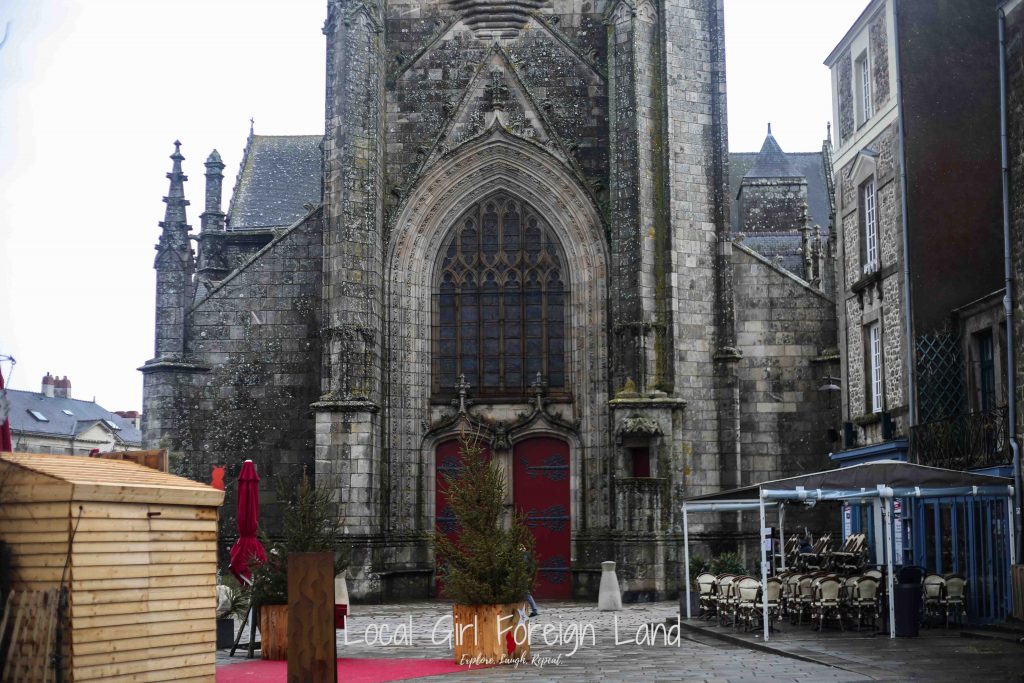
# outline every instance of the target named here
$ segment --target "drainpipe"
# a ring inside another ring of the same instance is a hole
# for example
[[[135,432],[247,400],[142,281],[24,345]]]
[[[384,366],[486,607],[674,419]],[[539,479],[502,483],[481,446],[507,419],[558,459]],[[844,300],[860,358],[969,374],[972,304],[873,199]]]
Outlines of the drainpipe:
[[[1011,246],[1009,149],[1008,134],[1005,34],[1006,17],[1004,6],[998,9],[998,25],[999,47],[1001,167],[1005,292],[1003,301],[1006,321],[1008,409],[1008,440],[1011,448],[1014,485],[1014,521],[1017,540],[1021,543],[1021,472],[1020,451],[1017,439],[1017,419],[1015,375],[1015,340],[1013,314],[1014,303],[1013,288],[1013,270]],[[1022,556],[1018,553],[1018,562]]]
[[[908,366],[907,378],[908,429],[918,424],[916,388],[916,351],[914,341],[914,331],[911,301],[911,295],[907,183],[905,139],[905,121],[902,97],[903,84],[900,56],[900,42],[898,12],[898,3],[892,0],[893,24],[894,56],[896,63],[896,72],[898,101],[897,105],[898,121],[900,180],[902,225],[902,245],[903,255],[902,264],[904,309],[906,326],[904,341]]]

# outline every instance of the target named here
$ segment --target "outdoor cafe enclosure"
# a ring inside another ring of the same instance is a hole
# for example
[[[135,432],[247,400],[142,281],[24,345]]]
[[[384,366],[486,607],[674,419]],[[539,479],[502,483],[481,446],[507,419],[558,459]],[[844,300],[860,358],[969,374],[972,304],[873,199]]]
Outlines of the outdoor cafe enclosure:
[[[774,570],[769,558],[772,553],[771,531],[767,526],[769,512],[778,525],[780,538],[785,538],[785,510],[787,505],[847,504],[866,513],[858,515],[870,532],[875,563],[885,567],[887,606],[890,636],[894,637],[894,567],[923,559],[933,570],[949,557],[950,568],[965,575],[972,589],[968,610],[970,618],[1005,618],[1011,605],[1010,568],[1015,561],[1011,504],[1013,489],[1010,479],[893,461],[879,461],[773,481],[688,499],[682,504],[684,531],[684,564],[689,567],[689,523],[691,514],[745,511],[759,513],[761,533],[760,570],[762,586]],[[898,531],[893,508],[920,509],[930,513],[908,532],[907,524],[901,524]],[[764,639],[770,638],[767,596],[761,599]],[[914,552],[896,553],[897,530],[901,536],[899,545],[907,549],[917,537],[920,547]],[[691,587],[687,580],[687,618],[692,617],[689,602]],[[844,535],[849,535],[853,525],[845,526]]]

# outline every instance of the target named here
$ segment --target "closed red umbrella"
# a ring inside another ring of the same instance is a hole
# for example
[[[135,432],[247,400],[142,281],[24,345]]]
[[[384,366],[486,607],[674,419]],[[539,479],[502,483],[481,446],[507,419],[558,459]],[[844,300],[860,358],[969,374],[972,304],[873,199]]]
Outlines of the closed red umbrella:
[[[254,463],[247,459],[243,464],[238,480],[237,503],[237,521],[239,536],[230,553],[230,570],[242,582],[251,583],[251,574],[250,567],[253,562],[261,563],[266,561],[267,557],[264,547],[256,538],[259,518],[259,499],[258,486],[259,478]]]

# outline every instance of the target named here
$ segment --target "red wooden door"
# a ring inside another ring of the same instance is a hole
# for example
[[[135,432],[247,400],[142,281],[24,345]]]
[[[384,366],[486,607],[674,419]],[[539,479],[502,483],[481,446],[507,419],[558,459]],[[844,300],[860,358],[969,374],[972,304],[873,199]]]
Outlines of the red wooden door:
[[[535,546],[538,559],[538,570],[533,594],[536,598],[567,599],[571,598],[570,551],[571,535],[570,512],[570,485],[569,448],[566,442],[556,438],[538,437],[516,443],[513,452],[513,499],[516,510],[522,514],[536,541]]]
[[[445,475],[457,477],[462,465],[462,458],[457,439],[442,443],[437,447],[435,457],[435,528],[452,540],[457,536],[458,526],[453,511],[448,502],[446,491]],[[483,444],[483,454],[484,458],[490,458],[490,449]],[[443,597],[439,579],[435,585],[437,595]]]

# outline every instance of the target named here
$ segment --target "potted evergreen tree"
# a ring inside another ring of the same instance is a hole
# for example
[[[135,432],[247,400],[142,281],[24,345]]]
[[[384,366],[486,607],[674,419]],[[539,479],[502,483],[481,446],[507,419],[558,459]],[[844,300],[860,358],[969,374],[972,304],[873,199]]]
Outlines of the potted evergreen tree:
[[[260,611],[261,655],[263,659],[287,659],[288,574],[288,555],[293,552],[333,552],[335,556],[335,576],[347,569],[347,554],[339,542],[342,521],[333,513],[333,491],[331,485],[315,486],[304,472],[299,486],[290,496],[287,490],[279,490],[278,496],[284,505],[281,537],[275,541],[263,533],[263,544],[268,548],[267,561],[253,568],[252,597]]]
[[[438,531],[434,535],[440,579],[445,595],[454,600],[453,616],[455,661],[461,663],[470,660],[476,663],[492,663],[510,662],[529,654],[529,647],[524,626],[527,619],[526,596],[532,588],[536,563],[533,538],[520,514],[514,515],[510,525],[503,524],[505,495],[504,476],[497,464],[484,455],[479,438],[463,435],[460,439],[461,469],[456,476],[444,475],[448,499],[458,526],[451,538]]]

